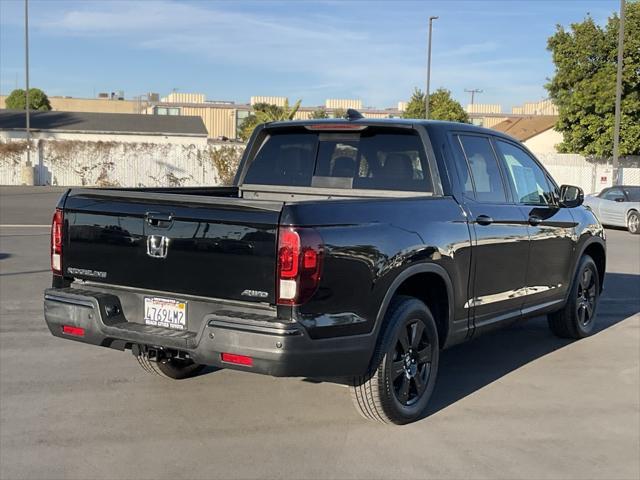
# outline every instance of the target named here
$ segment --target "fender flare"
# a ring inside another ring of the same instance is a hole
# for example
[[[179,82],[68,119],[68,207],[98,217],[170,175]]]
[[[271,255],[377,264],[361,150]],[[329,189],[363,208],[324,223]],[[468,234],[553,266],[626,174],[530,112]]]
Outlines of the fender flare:
[[[576,272],[580,262],[580,260],[585,253],[586,249],[593,244],[597,244],[602,247],[605,255],[605,263],[604,265],[606,273],[606,243],[601,237],[597,236],[591,236],[584,241],[579,247],[578,252],[575,256],[572,268],[571,284],[567,291],[565,297],[565,301],[567,300],[573,287],[573,283],[575,279]],[[604,285],[604,274],[600,281],[600,291],[602,292]]]
[[[453,325],[454,315],[454,300],[453,285],[450,277],[447,271],[440,265],[432,263],[418,263],[410,266],[401,271],[394,279],[387,291],[379,308],[373,332],[376,345],[379,339],[383,323],[390,303],[396,292],[402,283],[409,278],[417,274],[426,273],[433,273],[437,275],[444,281],[447,293],[448,305],[448,316],[446,324],[446,334],[448,335]],[[443,340],[442,345],[446,344],[446,335]]]

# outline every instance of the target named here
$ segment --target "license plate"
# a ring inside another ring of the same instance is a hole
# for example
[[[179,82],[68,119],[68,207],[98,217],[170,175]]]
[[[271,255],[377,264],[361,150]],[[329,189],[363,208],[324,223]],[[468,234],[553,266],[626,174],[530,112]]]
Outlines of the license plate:
[[[161,327],[179,330],[185,330],[187,313],[186,302],[184,302],[173,299],[154,297],[145,297],[144,302],[144,318],[145,324]]]

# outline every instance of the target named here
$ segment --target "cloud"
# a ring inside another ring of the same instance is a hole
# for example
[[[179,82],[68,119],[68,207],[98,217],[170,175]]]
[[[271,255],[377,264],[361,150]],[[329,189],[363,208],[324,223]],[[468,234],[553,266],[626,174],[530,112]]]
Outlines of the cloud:
[[[416,29],[403,30],[396,16],[385,26],[373,24],[371,18],[342,14],[343,3],[329,3],[330,9],[311,9],[288,2],[281,8],[260,8],[264,3],[252,4],[251,12],[245,3],[233,2],[213,3],[160,0],[133,2],[87,2],[67,4],[53,8],[45,1],[33,10],[33,28],[46,36],[74,37],[117,42],[133,50],[163,54],[178,72],[181,62],[201,62],[206,76],[214,70],[229,68],[242,72],[267,95],[278,88],[273,79],[280,78],[287,81],[287,91],[290,96],[319,99],[337,95],[362,98],[367,105],[390,105],[409,96],[414,86],[425,84],[425,43],[420,40],[424,32]],[[501,56],[502,45],[492,40],[468,43],[434,52],[433,85],[449,88],[463,100],[465,87],[496,88],[518,81],[517,73],[528,60]]]
[[[477,54],[482,53],[487,53],[496,51],[499,47],[498,43],[491,41],[486,42],[476,43],[463,45],[459,47],[444,52],[439,55],[443,57],[462,56],[468,56]]]

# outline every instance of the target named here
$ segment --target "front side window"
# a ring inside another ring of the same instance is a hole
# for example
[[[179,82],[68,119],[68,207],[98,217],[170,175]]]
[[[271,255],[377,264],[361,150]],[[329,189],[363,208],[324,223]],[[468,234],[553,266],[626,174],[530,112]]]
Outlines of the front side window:
[[[496,140],[497,149],[501,156],[504,163],[508,179],[516,195],[516,200],[518,203],[538,205],[548,205],[553,203],[553,191],[548,182],[545,173],[535,161],[523,150],[510,143],[499,140]]]
[[[481,202],[498,203],[502,203],[506,202],[506,195],[502,178],[496,158],[488,138],[480,136],[470,135],[460,135],[459,139],[463,149],[471,174],[470,178],[463,178],[465,191],[469,191],[473,185],[476,200]]]
[[[607,191],[602,198],[606,200],[615,201],[619,198],[624,198],[624,195],[622,190],[618,188],[612,188]]]

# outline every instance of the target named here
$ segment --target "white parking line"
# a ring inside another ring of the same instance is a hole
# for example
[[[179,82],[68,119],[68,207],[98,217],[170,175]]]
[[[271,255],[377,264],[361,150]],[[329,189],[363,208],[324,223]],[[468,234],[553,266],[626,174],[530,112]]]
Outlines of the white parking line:
[[[49,228],[52,226],[50,225],[46,225],[26,224],[0,224],[0,228]]]

